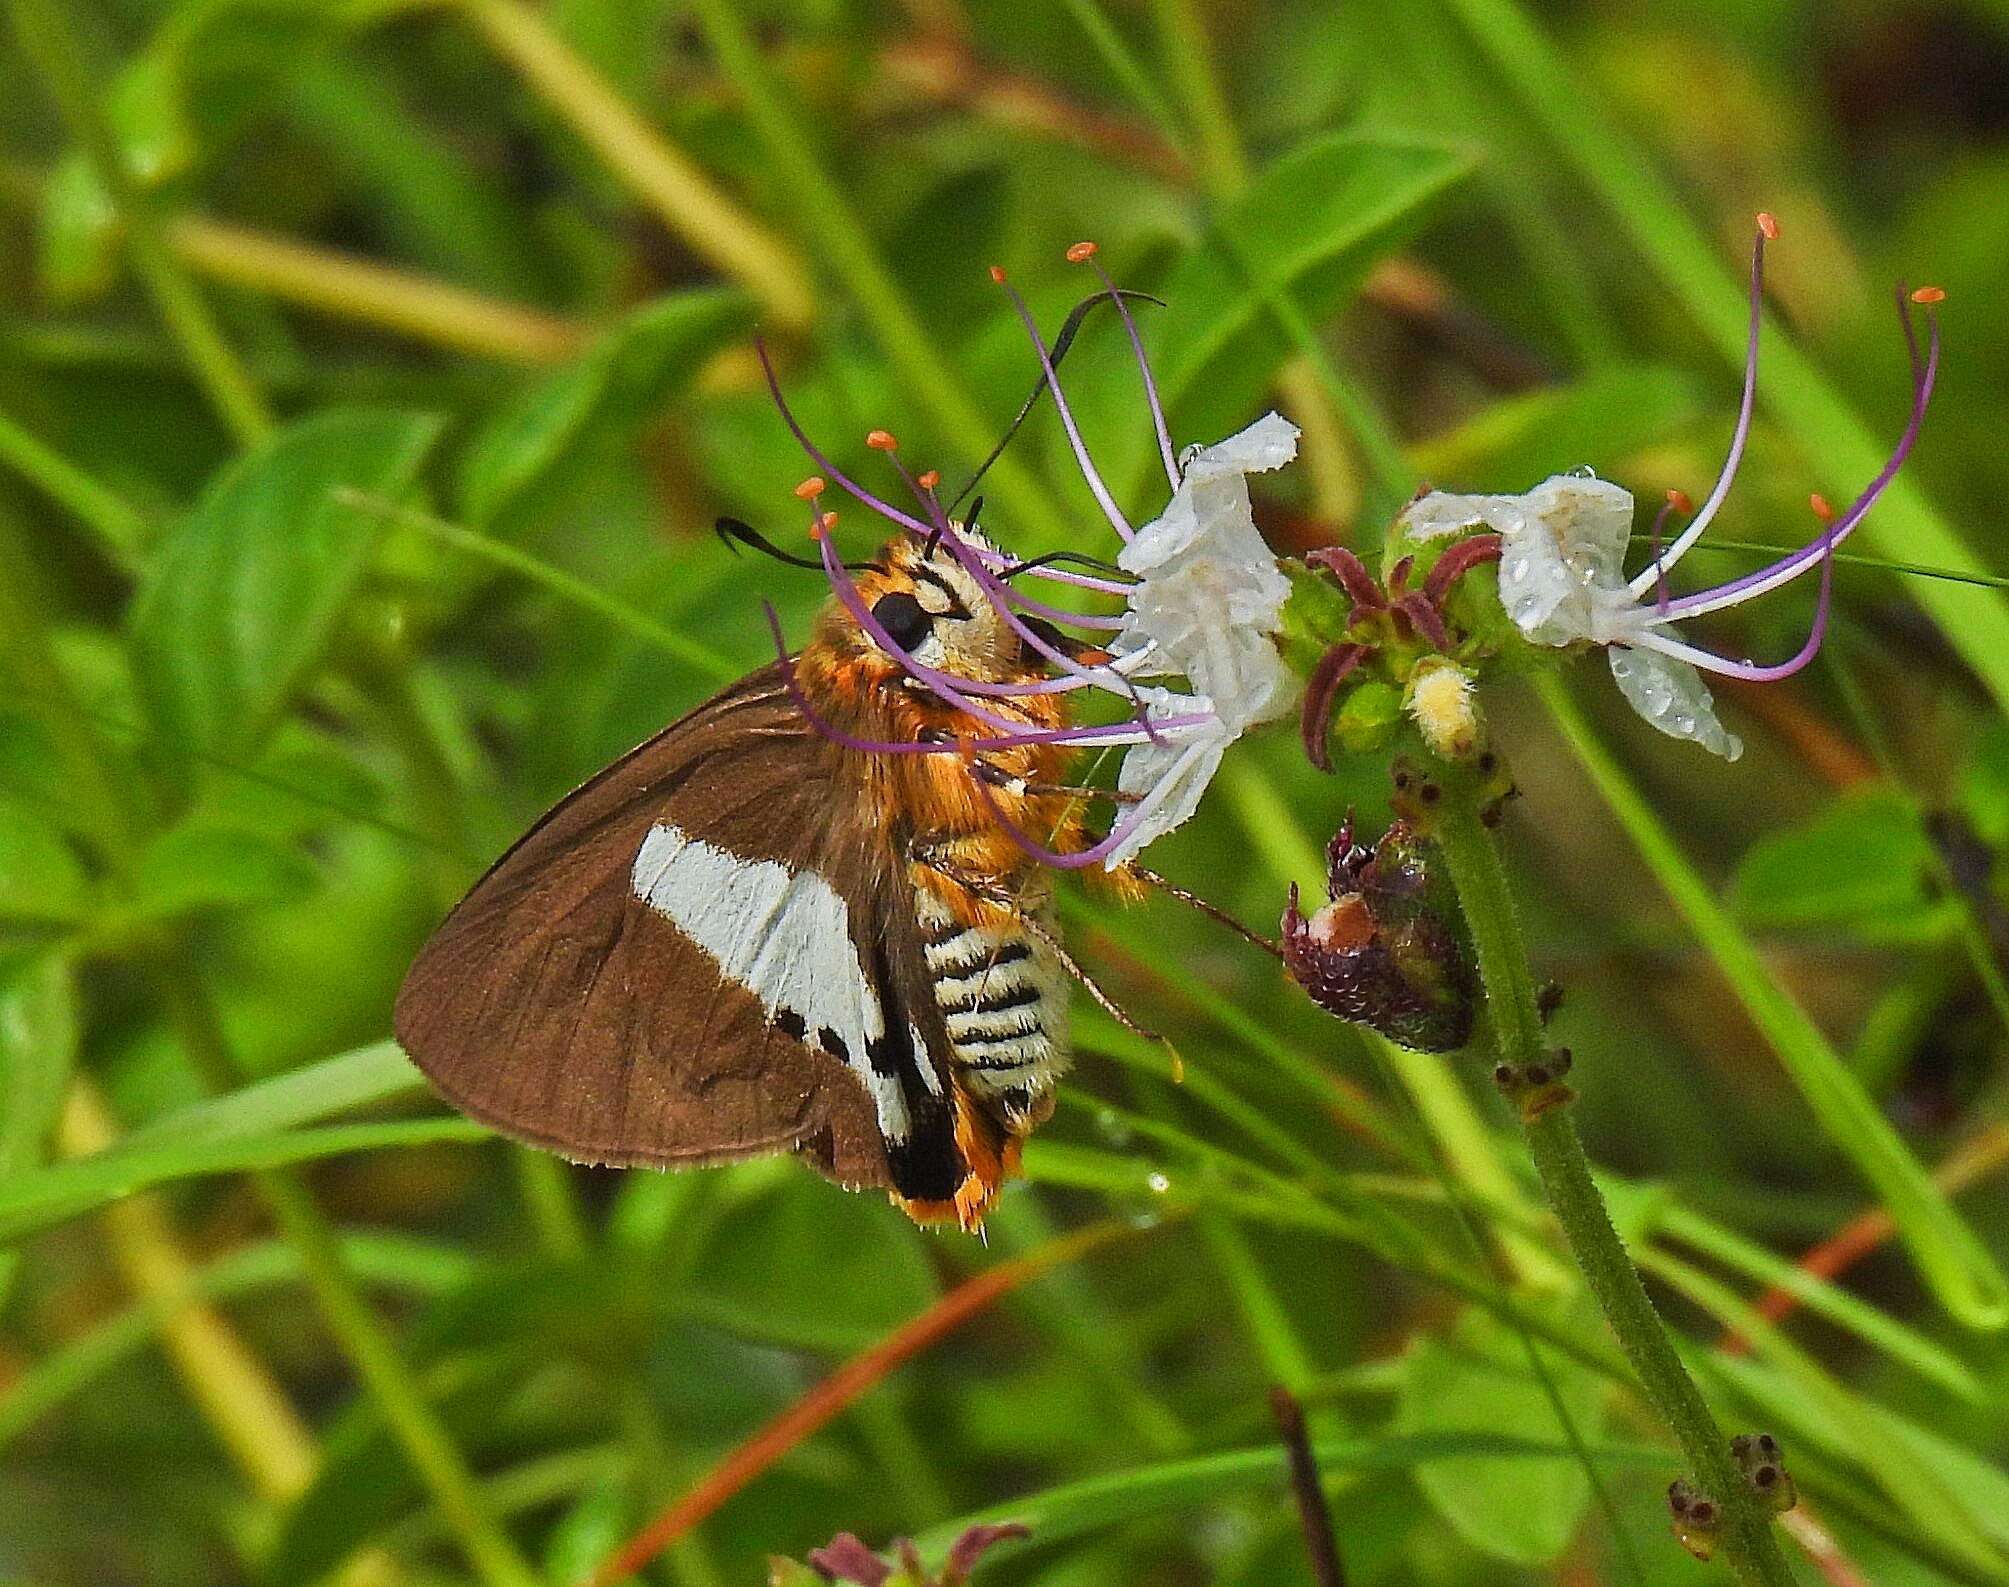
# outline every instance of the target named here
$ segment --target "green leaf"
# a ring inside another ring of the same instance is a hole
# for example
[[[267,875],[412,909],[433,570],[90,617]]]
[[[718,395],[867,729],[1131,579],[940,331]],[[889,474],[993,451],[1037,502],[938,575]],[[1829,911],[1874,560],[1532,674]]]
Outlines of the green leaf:
[[[749,301],[736,291],[709,289],[668,296],[638,311],[572,365],[536,383],[503,405],[471,443],[460,474],[460,514],[477,526],[508,533],[572,490],[597,461],[629,440],[714,351],[743,333],[752,321]]]
[[[1973,1371],[1948,1350],[1876,1306],[1794,1262],[1780,1258],[1758,1244],[1669,1199],[1655,1220],[1658,1229],[1761,1284],[1783,1288],[1813,1313],[1850,1332],[1871,1347],[1974,1404],[1986,1403],[1987,1392]],[[1603,1181],[1609,1199],[1616,1186],[1607,1176]],[[1639,1237],[1621,1224],[1621,1233],[1634,1240]]]
[[[1628,365],[1603,369],[1571,385],[1544,389],[1492,402],[1466,423],[1409,449],[1409,457],[1419,475],[1449,489],[1516,491],[1528,488],[1549,476],[1587,465],[1608,477],[1624,460],[1681,429],[1700,413],[1701,403],[1696,381],[1684,372],[1654,365]]]
[[[768,1336],[822,1340],[831,1350],[856,1350],[925,1309],[938,1292],[924,1243],[911,1222],[881,1197],[804,1195],[796,1175],[772,1193],[735,1209],[714,1235],[701,1293],[707,1315],[718,1322]]]
[[[133,892],[121,901],[125,910],[140,919],[161,920],[213,909],[245,908],[282,903],[309,895],[319,884],[319,872],[313,861],[298,849],[253,832],[185,822],[160,835],[141,853]]]
[[[1947,911],[1930,896],[1926,883],[1932,861],[1931,846],[1913,801],[1898,788],[1874,786],[1844,792],[1813,820],[1766,834],[1750,847],[1736,869],[1729,892],[1731,906],[1746,924],[1759,930],[1841,926],[1877,941],[1907,940],[1938,933]]]
[[[218,755],[242,757],[258,744],[330,645],[346,606],[360,584],[385,521],[382,514],[344,499],[345,491],[397,498],[411,487],[440,430],[440,421],[426,415],[382,410],[335,410],[295,424],[225,470],[169,536],[132,611],[136,671],[143,696],[164,740]]]
[[[140,1147],[127,1144],[96,1155],[18,1176],[0,1187],[0,1241],[12,1242],[159,1184],[178,1179],[243,1172],[380,1149],[482,1141],[493,1134],[486,1127],[455,1115],[396,1123],[340,1125],[217,1141]]]
[[[1373,264],[1417,233],[1432,204],[1472,168],[1468,156],[1437,144],[1378,134],[1345,133],[1318,137],[1278,159],[1220,216],[1210,239],[1179,262],[1160,291],[1168,307],[1156,316],[1154,368],[1177,444],[1216,441],[1248,424],[1295,344],[1264,301],[1267,291],[1284,292],[1314,327],[1327,321],[1354,292]],[[1112,477],[1134,486],[1150,463],[1147,424],[1127,420],[1097,428],[1098,447],[1106,430]],[[1118,412],[1135,414],[1135,372],[1108,359],[1113,389],[1127,393]]]
[[[556,1584],[584,1581],[625,1542],[633,1526],[625,1484],[610,1480],[592,1484],[553,1525],[545,1540],[541,1562],[545,1579]],[[825,1587],[820,1578],[810,1577],[810,1587]]]
[[[96,1322],[42,1354],[0,1391],[0,1450],[65,1403],[85,1395],[153,1340],[164,1323],[191,1299],[227,1299],[303,1280],[299,1251],[279,1239],[233,1249],[190,1275],[187,1290],[137,1302]],[[349,1231],[339,1236],[344,1268],[364,1283],[425,1298],[465,1280],[477,1259],[460,1249],[403,1235]]]
[[[1285,1456],[1281,1448],[1267,1447],[1166,1462],[1103,1475],[1002,1503],[928,1530],[915,1540],[925,1557],[938,1557],[967,1527],[988,1522],[1018,1521],[1032,1528],[1031,1546],[1043,1547],[1166,1510],[1199,1511],[1240,1492],[1267,1491],[1284,1504]],[[1484,1459],[1507,1466],[1570,1460],[1568,1446],[1502,1432],[1481,1431],[1354,1439],[1316,1439],[1312,1450],[1324,1477],[1379,1470],[1422,1471],[1439,1462]],[[1600,1463],[1648,1467],[1665,1466],[1666,1451],[1638,1446],[1592,1446],[1590,1453]]]
[[[425,1079],[396,1043],[388,1040],[308,1064],[221,1096],[194,1103],[130,1133],[127,1146],[226,1142],[314,1123],[357,1109],[423,1092]]]
[[[198,144],[188,118],[182,57],[177,50],[151,49],[137,53],[122,71],[109,96],[107,108],[110,121],[124,149],[129,170],[140,187],[157,187],[186,171],[196,160]]]
[[[1426,1335],[1411,1354],[1395,1422],[1399,1430],[1414,1437],[1501,1434],[1533,1441],[1561,1442],[1566,1438],[1544,1386],[1531,1374],[1523,1342],[1497,1320],[1470,1310],[1447,1335]],[[1569,1453],[1550,1460],[1480,1455],[1441,1461],[1418,1470],[1417,1481],[1433,1505],[1458,1533],[1482,1553],[1520,1565],[1537,1566],[1555,1560],[1574,1538],[1591,1495],[1590,1475]],[[1602,1422],[1606,1385],[1574,1363],[1552,1355],[1544,1362],[1580,1436],[1589,1442]],[[1579,1326],[1592,1326],[1589,1316],[1578,1316]]]
[[[471,1121],[448,1115],[401,1122],[300,1128],[302,1124],[420,1089],[423,1077],[393,1044],[385,1041],[189,1107],[145,1127],[106,1152],[0,1180],[0,1240],[13,1241],[159,1183],[181,1178],[236,1172],[380,1148],[482,1140],[492,1132]]]
[[[83,918],[91,906],[91,888],[77,855],[60,831],[41,813],[23,802],[0,798],[0,920],[70,923]]]

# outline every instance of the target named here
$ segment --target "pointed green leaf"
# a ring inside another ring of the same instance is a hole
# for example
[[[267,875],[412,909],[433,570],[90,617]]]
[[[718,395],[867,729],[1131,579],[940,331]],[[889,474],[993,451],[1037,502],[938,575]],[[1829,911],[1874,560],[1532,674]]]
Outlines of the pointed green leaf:
[[[331,411],[291,426],[223,472],[167,538],[131,616],[135,663],[143,696],[166,743],[241,757],[256,746],[325,653],[385,525],[383,515],[346,498],[348,492],[395,498],[409,490],[441,427],[432,416],[390,411]]]

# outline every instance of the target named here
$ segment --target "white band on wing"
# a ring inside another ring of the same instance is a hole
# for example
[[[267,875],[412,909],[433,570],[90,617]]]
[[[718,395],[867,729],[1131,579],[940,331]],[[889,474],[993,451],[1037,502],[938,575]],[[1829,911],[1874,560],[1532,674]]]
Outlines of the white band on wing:
[[[658,823],[645,835],[631,870],[632,892],[707,953],[727,977],[755,995],[771,1021],[785,1009],[802,1020],[804,1041],[842,1059],[866,1088],[874,1104],[882,1136],[891,1143],[906,1141],[912,1125],[899,1076],[879,1073],[871,1058],[887,1034],[879,998],[859,959],[844,898],[814,870],[794,870],[773,860],[749,860],[690,836],[672,823]],[[928,1065],[917,1040],[915,1053],[925,1076]]]

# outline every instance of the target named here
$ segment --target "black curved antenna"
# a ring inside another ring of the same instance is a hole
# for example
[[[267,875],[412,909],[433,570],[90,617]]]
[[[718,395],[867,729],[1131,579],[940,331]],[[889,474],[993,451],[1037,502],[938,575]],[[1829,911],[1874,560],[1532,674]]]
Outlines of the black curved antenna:
[[[947,512],[951,513],[974,488],[1008,445],[1048,386],[1046,371],[1043,367],[1034,387],[1001,437],[984,461],[948,504]],[[1050,362],[1056,370],[1075,338],[1087,313],[1098,304],[1112,301],[1111,292],[1103,291],[1083,300],[1070,311],[1050,351]],[[1164,300],[1143,292],[1118,288],[1115,293],[1126,299],[1165,307]]]
[[[735,550],[741,545],[750,547],[783,564],[821,573],[825,570],[821,560],[802,556],[785,551],[744,521],[728,516],[720,516],[714,524],[715,532],[728,547]],[[868,561],[841,563],[849,571],[880,571],[879,563]]]

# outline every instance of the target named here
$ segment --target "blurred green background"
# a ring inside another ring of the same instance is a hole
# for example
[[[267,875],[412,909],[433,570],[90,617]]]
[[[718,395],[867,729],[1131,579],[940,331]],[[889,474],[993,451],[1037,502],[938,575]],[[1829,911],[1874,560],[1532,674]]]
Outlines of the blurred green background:
[[[752,1582],[843,1529],[939,1552],[971,1516],[1030,1520],[978,1579],[1072,1587],[1310,1581],[1264,1392],[1303,1396],[1355,1583],[1722,1580],[1668,1538],[1664,1490],[1679,1468],[1561,1253],[1481,1054],[1422,1059],[1325,1020],[1249,947],[1161,899],[1127,911],[1065,883],[1074,949],[1186,1063],[1080,1009],[1078,1070],[984,1242],[928,1232],[787,1162],[669,1177],[571,1170],[442,1113],[386,1039],[391,994],[417,944],[488,858],[570,785],[770,652],[761,599],[802,636],[821,581],[721,549],[709,523],[734,512],[794,544],[804,463],[762,391],[749,340],[762,328],[805,422],[850,467],[876,424],[956,481],[1031,388],[1034,359],[984,267],[1005,265],[1049,330],[1092,285],[1062,250],[1093,237],[1117,279],[1167,300],[1144,315],[1180,444],[1215,440],[1275,405],[1305,428],[1302,463],[1263,482],[1257,515],[1280,550],[1377,540],[1416,483],[1506,491],[1585,465],[1649,500],[1708,488],[1734,417],[1752,213],[1780,216],[1758,427],[1719,540],[1794,545],[1877,469],[1908,400],[1893,284],[1945,287],[1943,382],[1915,460],[1838,570],[1839,614],[1822,662],[1787,685],[1722,692],[1750,752],[1733,767],[1655,735],[1622,708],[1600,662],[1488,692],[1495,737],[1522,787],[1503,832],[1615,1209],[1726,1428],[1775,1432],[1805,1497],[1787,1545],[1805,1582],[2009,1582],[2003,1187],[2009,620],[1999,505],[2009,489],[2009,6],[1963,3],[1067,0],[7,0],[0,85],[0,1582],[46,1584],[574,1582],[832,1369],[983,1274],[1024,1259],[1042,1270],[880,1374],[642,1573],[679,1587]],[[1154,866],[1267,930],[1347,809],[1386,818],[1383,759],[1313,773],[1288,730],[1237,748],[1200,818],[1152,853]],[[986,483],[991,529],[1019,550],[1111,547],[1044,411]],[[1091,320],[1067,367],[1087,431],[1134,514],[1155,512],[1148,429],[1119,327]],[[1702,626],[1732,654],[1790,655],[1812,608],[1801,590]],[[1728,578],[1763,554],[1715,547],[1683,573]]]

